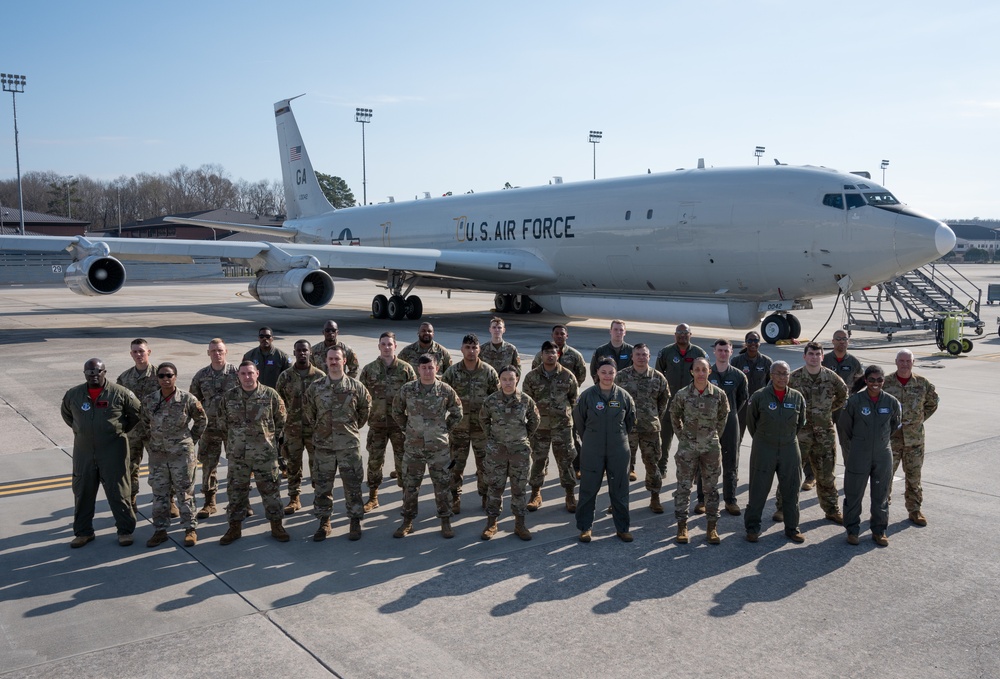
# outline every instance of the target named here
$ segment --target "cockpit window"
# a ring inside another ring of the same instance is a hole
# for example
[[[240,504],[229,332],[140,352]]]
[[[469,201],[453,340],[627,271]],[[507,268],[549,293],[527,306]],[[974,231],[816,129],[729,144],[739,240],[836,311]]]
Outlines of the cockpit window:
[[[834,208],[844,210],[843,195],[838,193],[832,193],[830,194],[826,194],[823,199],[823,205],[829,206]]]
[[[846,194],[846,202],[848,210],[858,208],[867,204],[863,196],[855,193],[856,194]]]
[[[894,205],[898,205],[899,201],[890,193],[886,192],[879,192],[877,193],[868,193],[864,194],[868,204],[877,207],[882,207]]]
[[[843,186],[844,190],[855,190],[855,186],[851,185],[846,185],[846,184]]]

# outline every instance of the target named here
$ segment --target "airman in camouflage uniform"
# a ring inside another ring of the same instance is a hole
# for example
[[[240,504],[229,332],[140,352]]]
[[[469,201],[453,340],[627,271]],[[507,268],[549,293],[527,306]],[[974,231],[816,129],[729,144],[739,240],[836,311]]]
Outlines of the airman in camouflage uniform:
[[[173,363],[164,362],[156,370],[160,388],[142,398],[141,421],[149,433],[149,482],[153,492],[152,520],[156,531],[147,543],[147,547],[154,547],[168,540],[167,529],[170,524],[170,494],[176,492],[182,525],[185,530],[185,546],[194,546],[197,542],[195,509],[193,488],[196,466],[195,441],[201,437],[208,425],[208,419],[200,402],[190,393],[176,388],[177,370]]]
[[[521,364],[517,349],[514,344],[504,341],[505,323],[501,317],[495,317],[490,320],[491,341],[481,346],[479,358],[498,372],[508,365],[514,366],[520,379]]]
[[[371,409],[371,397],[361,382],[345,375],[345,357],[342,349],[335,347],[327,353],[328,376],[308,386],[303,401],[303,426],[307,435],[311,435],[311,449],[313,453],[313,485],[315,490],[314,513],[321,522],[314,536],[314,541],[322,541],[331,534],[330,520],[333,502],[332,492],[335,476],[339,470],[344,491],[346,508],[350,521],[349,539],[356,540],[361,538],[360,522],[364,514],[361,488],[364,472],[360,449],[360,430],[367,423]]]
[[[368,390],[372,400],[372,406],[369,421],[366,448],[368,453],[367,474],[367,484],[369,488],[369,499],[363,509],[368,512],[379,506],[378,490],[383,480],[383,471],[387,446],[391,442],[393,450],[394,470],[398,485],[402,488],[402,462],[404,451],[404,436],[402,430],[389,413],[393,401],[403,384],[416,380],[416,373],[410,364],[397,358],[395,354],[397,343],[393,332],[383,332],[379,339],[380,356],[363,368],[359,379]]]
[[[225,438],[228,461],[229,528],[219,543],[226,546],[241,537],[241,525],[247,514],[250,483],[252,475],[265,505],[265,514],[270,523],[272,536],[279,541],[286,542],[290,539],[282,524],[283,511],[279,493],[280,476],[278,464],[279,443],[287,416],[284,404],[275,390],[258,382],[258,369],[252,361],[244,360],[237,369],[241,385],[225,393],[219,407],[219,426]]]
[[[219,425],[219,408],[223,395],[229,390],[239,386],[236,366],[226,362],[227,349],[222,339],[215,338],[210,341],[207,352],[211,360],[210,365],[201,369],[194,375],[189,390],[201,403],[208,417],[208,426],[198,443],[198,460],[202,466],[202,491],[205,497],[205,503],[196,518],[203,519],[216,513],[216,496],[218,487],[217,472],[225,438]]]
[[[615,377],[615,383],[631,395],[635,403],[636,413],[636,424],[628,434],[630,453],[630,472],[634,470],[637,450],[641,449],[642,460],[645,467],[645,489],[651,493],[650,508],[654,513],[663,513],[659,495],[662,485],[662,479],[657,465],[661,455],[661,419],[667,411],[670,398],[670,391],[665,376],[650,366],[650,349],[643,343],[638,343],[633,348],[632,365],[618,372]]]
[[[323,328],[324,340],[311,346],[310,361],[325,376],[327,369],[326,359],[328,350],[338,346],[344,353],[345,359],[345,371],[348,376],[357,379],[360,367],[357,356],[350,347],[338,340],[339,330],[338,324],[332,320],[328,320]]]
[[[527,506],[529,511],[536,511],[542,504],[541,489],[547,470],[550,446],[555,457],[559,472],[560,482],[566,494],[566,507],[569,512],[576,512],[576,502],[574,494],[576,479],[572,464],[574,458],[572,412],[579,394],[578,382],[571,372],[558,363],[558,349],[554,343],[547,341],[542,344],[542,364],[525,375],[522,386],[523,392],[534,400],[539,410],[541,420],[532,440],[532,464],[529,477],[532,494]]]
[[[723,389],[727,396],[730,408],[729,418],[724,431],[720,433],[720,444],[722,451],[722,486],[723,502],[727,512],[737,517],[742,512],[737,502],[740,438],[737,413],[744,408],[749,399],[748,381],[743,372],[730,365],[729,360],[732,354],[732,346],[727,339],[718,339],[713,344],[713,351],[715,359],[709,374],[709,382]],[[702,485],[698,482],[698,504],[695,511],[699,512],[704,500]]]
[[[141,403],[144,396],[159,390],[154,366],[149,363],[151,352],[145,339],[138,338],[133,340],[130,346],[130,354],[136,366],[121,373],[117,379],[117,383],[133,392]],[[133,512],[137,510],[137,497],[139,490],[139,474],[144,448],[148,448],[149,431],[141,422],[127,434],[129,444],[130,466],[131,501]],[[171,494],[171,516],[179,516]]]
[[[558,363],[569,370],[577,380],[578,385],[582,385],[588,374],[588,365],[581,352],[567,344],[568,331],[565,325],[557,324],[552,328],[552,341],[556,346],[558,354]],[[539,351],[534,357],[530,369],[537,369],[542,364],[542,355]]]
[[[816,480],[816,493],[827,520],[843,525],[843,517],[838,506],[838,493],[835,483],[836,441],[835,424],[832,418],[833,412],[843,408],[848,394],[847,387],[835,373],[821,365],[823,347],[817,343],[811,342],[806,345],[804,352],[806,365],[792,372],[788,386],[804,395],[807,408],[807,424],[798,434],[803,466],[810,465]],[[776,495],[776,508],[775,521],[783,520],[781,490],[779,485]]]
[[[666,377],[672,398],[683,388],[692,382],[691,369],[696,358],[707,358],[707,353],[700,347],[691,343],[692,330],[688,324],[681,324],[675,327],[675,343],[667,346],[660,350],[654,368]],[[661,455],[658,466],[661,477],[665,477],[670,448],[673,437],[673,431],[670,417],[664,417],[662,422],[661,437]]]
[[[849,347],[849,336],[845,330],[837,330],[833,336],[833,351],[824,355],[821,365],[836,373],[850,390],[856,381],[862,377],[864,368],[861,362],[858,358],[847,351]],[[841,451],[846,464],[847,449],[845,440],[838,434],[838,439],[841,445]],[[835,426],[843,409],[838,409],[833,412],[832,419]],[[805,491],[811,488],[810,482],[815,484],[815,480],[807,475]]]
[[[452,358],[450,353],[445,347],[434,341],[434,329],[432,324],[428,322],[423,322],[418,329],[418,341],[404,347],[399,353],[398,357],[412,366],[418,372],[419,358],[425,354],[429,354],[435,357],[438,375],[442,375],[446,369],[452,365]]]
[[[300,339],[293,345],[294,364],[279,375],[275,388],[285,404],[288,415],[283,432],[283,440],[280,453],[286,464],[287,488],[289,500],[283,512],[289,516],[302,507],[300,497],[305,449],[309,449],[309,460],[310,476],[314,478],[312,445],[307,436],[303,422],[303,401],[306,390],[313,383],[324,379],[327,374],[311,363],[312,348],[307,340]]]
[[[413,531],[413,519],[417,516],[419,490],[425,470],[429,472],[434,489],[438,516],[441,521],[442,536],[446,538],[455,537],[449,521],[452,514],[449,463],[449,433],[462,422],[463,410],[461,401],[453,389],[436,378],[438,368],[434,355],[427,354],[418,359],[418,380],[404,384],[394,400],[391,413],[405,434],[405,450],[403,460],[403,522],[394,533],[394,537],[401,538]]]
[[[461,500],[464,472],[468,458],[470,445],[473,449],[476,469],[477,487],[484,510],[486,505],[487,486],[483,474],[483,464],[485,453],[486,435],[479,423],[479,412],[486,397],[500,389],[496,369],[479,359],[480,345],[477,335],[469,334],[463,338],[462,349],[463,359],[446,370],[441,380],[455,390],[463,405],[463,420],[450,433],[449,439],[451,452],[453,513],[458,515],[461,510]]]
[[[912,373],[913,355],[909,349],[902,349],[896,356],[897,371],[887,376],[883,388],[884,393],[894,396],[902,405],[902,426],[890,435],[893,460],[893,475],[902,463],[905,477],[905,504],[911,522],[919,526],[928,524],[921,510],[922,499],[921,471],[924,458],[924,421],[935,413],[939,404],[939,397],[933,385],[925,377]],[[889,492],[891,496],[892,481],[890,477]]]
[[[531,535],[524,523],[526,508],[526,492],[531,456],[529,439],[538,428],[540,416],[533,399],[516,388],[518,376],[515,366],[510,365],[501,369],[499,380],[501,389],[486,398],[480,410],[480,423],[487,437],[484,465],[484,475],[488,488],[486,508],[488,519],[481,538],[490,539],[495,535],[502,506],[502,494],[508,479],[510,480],[512,513],[515,517],[515,533],[523,540],[531,540]]]
[[[721,471],[721,448],[719,438],[726,425],[729,413],[728,398],[723,390],[708,382],[710,367],[707,358],[697,358],[692,362],[693,382],[673,395],[669,409],[672,426],[678,438],[678,449],[675,456],[677,485],[674,495],[675,514],[678,524],[677,542],[688,543],[687,522],[692,484],[699,472],[706,498],[707,538],[711,544],[718,544],[717,523],[719,516],[719,494],[717,485]]]

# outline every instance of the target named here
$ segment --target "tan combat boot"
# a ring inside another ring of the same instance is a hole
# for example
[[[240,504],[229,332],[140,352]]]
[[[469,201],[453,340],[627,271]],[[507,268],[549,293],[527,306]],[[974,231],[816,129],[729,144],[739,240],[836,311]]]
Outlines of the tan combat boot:
[[[687,528],[687,523],[686,519],[684,520],[679,520],[677,524],[677,542],[681,544],[687,544],[689,540]]]
[[[577,505],[573,489],[566,489],[566,508],[567,512],[572,513],[576,513]]]
[[[323,541],[332,534],[332,529],[330,523],[330,517],[321,517],[319,526],[313,536],[313,540],[317,542]]]
[[[532,539],[532,535],[525,525],[525,516],[517,516],[515,519],[515,525],[514,532],[522,541],[528,541]]]
[[[298,494],[289,496],[289,500],[287,505],[284,509],[284,515],[290,515],[294,514],[297,510],[301,509],[301,504],[300,499]]]
[[[176,504],[174,497],[170,497],[169,514],[171,518],[180,518],[180,513],[179,509]]]
[[[441,534],[443,538],[449,539],[453,538],[455,534],[451,526],[450,522],[450,518],[441,518]]]
[[[217,508],[215,502],[215,492],[205,492],[205,502],[203,507],[196,515],[198,519],[206,519],[217,512]]]
[[[404,518],[402,524],[394,531],[393,536],[395,538],[402,538],[412,532],[413,528],[413,519],[409,518]]]
[[[280,542],[289,542],[290,537],[283,527],[281,519],[279,519],[270,521],[271,531],[271,536]]]
[[[147,541],[145,545],[149,548],[155,547],[165,542],[169,539],[166,529],[157,529]]]
[[[452,509],[453,514],[459,515],[461,511],[461,496],[455,496],[453,500]]]
[[[230,544],[238,539],[242,537],[241,528],[241,521],[230,521],[228,530],[227,531],[220,540],[219,544],[224,546]]]
[[[542,504],[542,499],[540,491],[540,486],[532,486],[532,491],[531,496],[527,504],[528,511],[536,511]]]
[[[497,517],[488,517],[486,525],[481,535],[481,539],[486,540],[490,540],[497,532]]]
[[[186,529],[185,534],[184,545],[187,547],[192,547],[196,545],[198,540],[197,534],[194,528]]]
[[[721,541],[717,531],[717,520],[709,520],[707,523],[707,541],[709,544],[718,545]]]
[[[653,513],[662,514],[664,510],[660,501],[659,492],[651,492],[650,504],[650,508]]]
[[[378,495],[378,488],[373,486],[370,490],[370,496],[368,502],[364,505],[363,510],[366,514],[379,506]]]
[[[360,540],[362,536],[362,532],[361,528],[360,519],[352,518],[350,521],[350,525],[349,532],[348,536],[349,540],[354,541]]]

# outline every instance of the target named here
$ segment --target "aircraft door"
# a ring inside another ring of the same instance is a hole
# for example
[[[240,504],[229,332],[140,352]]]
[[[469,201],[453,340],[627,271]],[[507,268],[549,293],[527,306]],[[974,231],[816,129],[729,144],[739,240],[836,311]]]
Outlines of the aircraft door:
[[[391,222],[392,221],[388,221],[381,224],[381,230],[382,238],[381,236],[382,246],[386,247],[391,246],[390,236]]]

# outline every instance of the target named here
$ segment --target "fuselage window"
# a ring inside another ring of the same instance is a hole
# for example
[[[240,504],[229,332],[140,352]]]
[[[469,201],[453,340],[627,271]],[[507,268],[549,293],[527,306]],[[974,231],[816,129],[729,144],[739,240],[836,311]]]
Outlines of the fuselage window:
[[[649,209],[646,216],[647,220],[651,219],[653,214],[653,210],[651,209]]]
[[[626,221],[630,220],[631,216],[631,211],[629,210],[627,210],[625,214],[625,219]]]
[[[826,194],[823,199],[823,204],[838,209],[844,210],[843,195],[838,193],[836,194]]]
[[[858,208],[866,205],[864,197],[860,194],[847,194],[846,197],[847,210]]]

